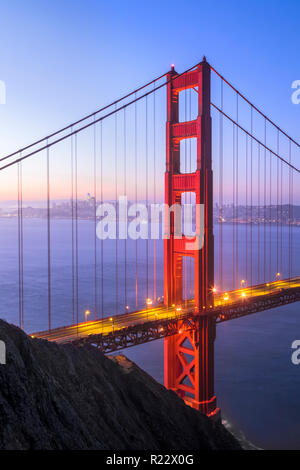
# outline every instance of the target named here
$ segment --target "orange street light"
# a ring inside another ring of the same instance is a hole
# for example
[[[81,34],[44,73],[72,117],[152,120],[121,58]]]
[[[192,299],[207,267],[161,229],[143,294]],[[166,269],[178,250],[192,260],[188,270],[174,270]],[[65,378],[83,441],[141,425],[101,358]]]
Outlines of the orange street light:
[[[110,321],[112,322],[113,331],[114,333],[114,318],[112,317],[110,317],[109,320]]]
[[[89,309],[88,311],[87,309],[85,312],[85,322],[87,322],[87,317],[90,313]]]

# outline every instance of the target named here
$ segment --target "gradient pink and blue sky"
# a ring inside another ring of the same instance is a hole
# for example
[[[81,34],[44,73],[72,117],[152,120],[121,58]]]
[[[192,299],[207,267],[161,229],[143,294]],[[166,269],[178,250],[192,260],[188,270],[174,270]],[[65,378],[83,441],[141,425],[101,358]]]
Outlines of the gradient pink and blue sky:
[[[0,154],[4,155],[96,109],[169,69],[171,63],[175,63],[176,69],[180,72],[201,60],[203,54],[230,81],[241,90],[296,139],[300,140],[300,107],[291,103],[291,83],[300,78],[299,59],[299,28],[300,4],[298,0],[210,1],[188,0],[184,2],[175,0],[142,2],[134,0],[127,1],[75,0],[52,1],[38,0],[3,0],[0,6],[0,80],[5,80],[7,91],[7,105],[0,105]],[[1,199],[13,198],[12,186],[7,178],[6,183],[2,184]],[[39,198],[38,193],[33,190],[35,176],[33,172],[29,177],[28,198]],[[59,195],[63,196],[63,187],[57,189]]]

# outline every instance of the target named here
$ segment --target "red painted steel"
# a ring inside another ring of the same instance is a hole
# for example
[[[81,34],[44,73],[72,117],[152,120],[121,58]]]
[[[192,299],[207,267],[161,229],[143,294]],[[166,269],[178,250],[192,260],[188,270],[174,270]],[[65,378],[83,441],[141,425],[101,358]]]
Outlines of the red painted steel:
[[[211,127],[210,104],[210,66],[204,59],[197,69],[182,75],[178,79],[174,68],[167,74],[167,99],[166,148],[165,201],[169,208],[176,203],[181,205],[181,197],[183,192],[195,192],[196,204],[204,204],[204,224],[203,245],[202,249],[191,249],[189,241],[185,236],[181,239],[176,238],[175,216],[173,212],[170,213],[170,237],[164,240],[164,299],[166,306],[183,304],[183,256],[194,257],[195,301],[195,314],[202,315],[196,331],[184,331],[178,325],[178,335],[165,338],[164,363],[166,387],[173,390],[191,406],[210,416],[219,415],[214,392],[214,345],[216,325],[216,319],[206,312],[213,307],[214,265],[213,212],[213,179],[211,161]],[[179,92],[192,87],[198,87],[198,116],[196,120],[188,122],[179,122]],[[194,174],[180,174],[180,139],[197,138],[197,168]],[[199,233],[199,219],[196,223],[196,232]]]

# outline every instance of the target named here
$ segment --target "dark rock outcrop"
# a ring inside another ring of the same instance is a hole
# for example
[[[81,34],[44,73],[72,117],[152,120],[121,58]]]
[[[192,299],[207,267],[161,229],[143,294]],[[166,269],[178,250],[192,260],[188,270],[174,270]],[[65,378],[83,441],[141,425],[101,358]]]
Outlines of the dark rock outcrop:
[[[59,345],[42,340],[32,339],[19,329],[0,320],[0,339],[5,341],[7,350],[7,365],[0,365],[0,449],[97,449],[116,450],[127,449],[174,450],[223,449],[240,449],[239,444],[231,434],[220,424],[215,423],[186,405],[173,392],[168,391],[147,374],[123,356],[107,357],[93,348],[80,348],[69,345]]]

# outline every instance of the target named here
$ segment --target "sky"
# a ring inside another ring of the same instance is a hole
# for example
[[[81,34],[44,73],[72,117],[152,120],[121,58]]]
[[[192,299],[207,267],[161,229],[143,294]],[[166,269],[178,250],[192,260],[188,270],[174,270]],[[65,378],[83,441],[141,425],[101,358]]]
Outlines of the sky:
[[[299,0],[277,1],[198,1],[190,0],[182,1],[172,0],[144,2],[132,0],[127,1],[75,0],[28,1],[2,0],[0,7],[0,79],[6,84],[6,104],[0,105],[0,155],[5,154],[67,124],[109,102],[149,80],[167,71],[174,62],[178,73],[200,61],[204,54],[213,66],[257,104],[296,140],[300,140],[300,106],[291,102],[291,83],[300,78],[299,61],[299,28],[300,4]]]

